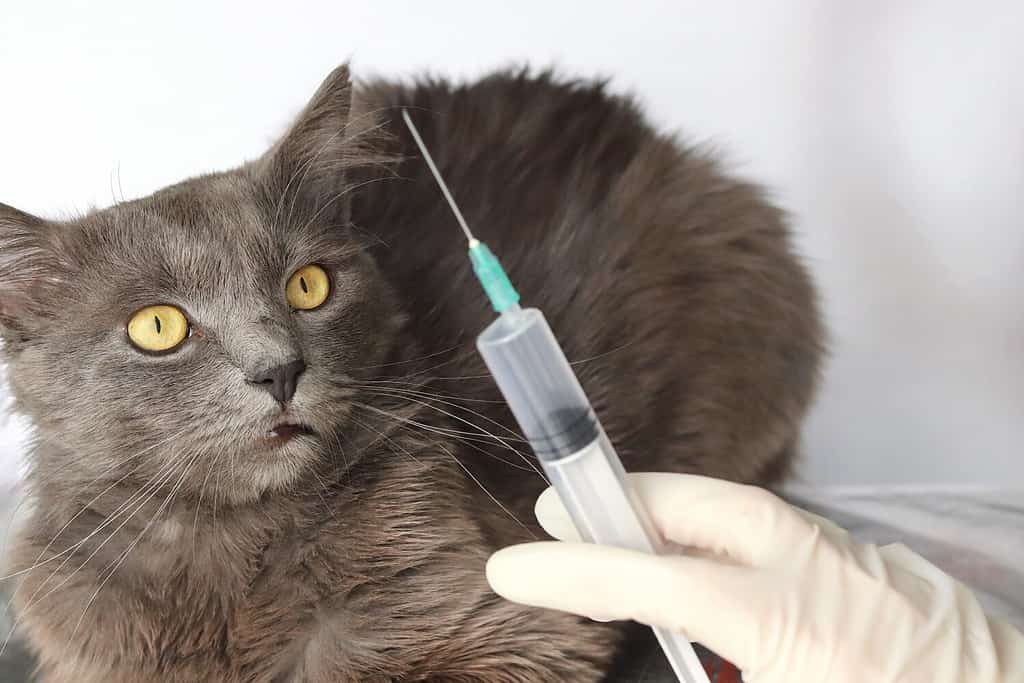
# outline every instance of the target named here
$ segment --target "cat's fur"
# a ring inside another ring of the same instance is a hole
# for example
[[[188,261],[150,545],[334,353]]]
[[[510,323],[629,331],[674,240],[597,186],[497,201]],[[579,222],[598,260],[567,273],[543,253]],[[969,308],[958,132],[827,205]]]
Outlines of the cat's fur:
[[[757,188],[726,176],[713,159],[652,131],[629,101],[608,95],[600,85],[506,72],[463,87],[432,80],[408,86],[379,82],[352,89],[344,66],[330,75],[291,130],[265,156],[238,169],[191,179],[147,197],[56,224],[0,205],[0,328],[17,408],[33,420],[36,433],[28,485],[36,507],[18,543],[14,569],[24,570],[16,604],[45,681],[87,683],[154,681],[595,681],[601,677],[620,637],[618,627],[509,604],[490,593],[483,575],[484,560],[498,547],[539,535],[530,508],[543,483],[518,454],[513,422],[473,348],[473,337],[493,318],[469,270],[461,234],[397,115],[407,104],[474,229],[501,255],[525,302],[546,312],[629,470],[685,470],[746,482],[773,483],[787,473],[819,368],[823,336],[812,284],[794,253],[783,216]],[[126,340],[125,323],[134,310],[153,303],[175,303],[189,314],[195,333],[178,351],[159,357],[140,353]],[[287,415],[315,431],[272,451],[258,445],[281,411],[269,394],[247,382],[264,367],[299,357],[308,365]],[[296,267],[319,263],[330,273],[334,291],[321,310],[292,311],[283,284]]]

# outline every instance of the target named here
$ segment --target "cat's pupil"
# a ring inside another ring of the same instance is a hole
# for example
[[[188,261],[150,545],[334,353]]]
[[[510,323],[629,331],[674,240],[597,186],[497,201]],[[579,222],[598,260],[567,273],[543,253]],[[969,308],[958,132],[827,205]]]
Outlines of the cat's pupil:
[[[304,278],[300,276],[300,286],[304,293],[308,293],[309,292],[307,284]]]
[[[162,329],[161,321],[159,317],[158,316],[154,316],[155,325],[157,334],[160,334]]]

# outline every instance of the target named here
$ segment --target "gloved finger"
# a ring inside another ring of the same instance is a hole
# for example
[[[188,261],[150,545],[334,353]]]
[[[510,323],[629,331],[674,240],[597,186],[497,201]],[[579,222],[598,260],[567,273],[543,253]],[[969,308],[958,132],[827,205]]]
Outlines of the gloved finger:
[[[581,543],[540,542],[513,546],[496,552],[487,563],[487,579],[495,592],[513,602],[574,613],[599,620],[629,619],[679,632],[705,645],[742,668],[757,665],[751,659],[757,652],[759,636],[771,624],[759,623],[775,613],[764,605],[773,596],[757,580],[757,570],[682,556],[656,556],[612,547]]]
[[[785,559],[788,547],[811,535],[815,525],[794,508],[773,494],[763,489],[696,475],[660,473],[633,473],[627,477],[662,535],[669,541],[731,558],[741,563],[758,566]],[[550,487],[538,499],[535,509],[540,524],[553,537],[564,540],[579,540],[571,519]]]
[[[543,530],[554,538],[562,541],[577,542],[583,540],[553,487],[548,487],[538,498],[535,504],[535,515]]]
[[[539,496],[535,505],[535,515],[544,530],[551,536],[559,540],[571,542],[581,542],[582,538],[560,500],[555,490],[550,487]],[[690,556],[707,557],[716,557],[713,553],[692,547],[686,549],[686,554]]]

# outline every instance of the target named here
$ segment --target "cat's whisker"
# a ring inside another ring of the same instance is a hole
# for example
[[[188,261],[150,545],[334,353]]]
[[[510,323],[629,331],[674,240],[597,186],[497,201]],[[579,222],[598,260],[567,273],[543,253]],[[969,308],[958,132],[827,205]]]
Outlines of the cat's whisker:
[[[571,366],[582,365],[612,355],[628,348],[639,341],[639,338],[634,338],[610,350],[592,356],[577,360],[570,361]]]
[[[387,367],[391,367],[419,362],[425,360],[449,353],[459,348],[462,344],[456,344],[443,350],[405,360],[386,363],[376,365],[372,365],[348,368],[348,372],[353,372],[378,369]]]
[[[118,161],[116,169],[117,186],[120,197],[120,202],[123,202],[125,199],[121,178],[121,168],[120,161]]]
[[[486,457],[508,466],[522,471],[536,474],[536,470],[528,465],[501,457],[499,454],[485,448],[484,446],[493,445],[495,441],[479,436],[462,436],[458,433],[436,427],[404,417],[390,413],[374,406],[362,405],[364,409],[401,422],[406,425],[413,426],[426,433],[433,434],[444,437],[454,442],[461,443]]]
[[[336,522],[339,521],[333,508],[319,491],[315,492],[327,511]],[[327,485],[317,473],[313,467],[310,471],[312,475],[318,482],[323,492],[330,496],[331,494],[330,490]]]
[[[106,518],[99,526],[77,545],[80,545],[116,521],[139,499],[143,498],[117,528],[107,536],[84,562],[58,585],[39,600],[43,600],[65,584],[85,566],[134,516],[141,508],[159,492],[160,487],[170,479],[177,465],[175,461],[170,461],[165,469],[153,477],[147,485],[134,494],[113,513]],[[68,555],[65,559],[38,587],[29,599],[26,607],[22,612],[27,612],[32,604],[37,603],[36,596],[61,570],[74,555]]]
[[[494,442],[498,437],[471,422],[476,429],[472,431],[459,429],[452,427],[433,426],[435,429],[449,435],[462,436],[485,442]],[[415,394],[400,394],[374,390],[364,389],[365,394],[369,397],[385,398],[394,399],[398,402],[433,408],[433,405],[424,405]],[[513,437],[506,440],[525,443],[525,440],[519,437]],[[443,414],[448,414],[439,410]],[[461,408],[464,406],[455,406]]]
[[[427,391],[420,387],[429,386],[429,382],[418,383],[404,382],[393,380],[361,380],[360,383],[368,388],[398,391],[412,391],[424,397],[449,400],[461,405],[463,403],[472,403],[494,405],[504,405],[505,401],[498,399],[491,399],[475,398],[452,394],[447,394],[436,391]]]
[[[231,480],[231,482],[235,482],[239,481],[236,470],[238,461],[238,453],[235,451],[230,451],[228,458],[228,462]]]
[[[512,436],[506,437],[509,441],[526,442],[518,433],[497,421],[477,411],[463,405],[457,400],[446,400],[450,397],[439,394],[395,387],[373,387],[361,386],[362,389],[375,392],[385,396],[389,395],[403,398],[407,395],[415,397],[434,400],[444,405],[461,409],[472,415],[479,417],[487,422],[500,428]],[[476,424],[472,426],[479,428]]]
[[[408,397],[400,397],[403,399],[434,410],[453,419],[457,420],[477,430],[481,433],[490,437],[511,451],[519,455],[531,468],[535,472],[547,483],[549,482],[539,468],[535,465],[529,457],[514,447],[505,439],[484,428],[449,411],[444,410],[434,405]]]
[[[100,471],[89,483],[85,488],[90,488],[97,484],[109,474],[122,467],[128,463],[173,440],[175,440],[189,431],[192,427],[185,427],[176,433],[156,443],[148,444],[140,450],[135,452],[133,455],[117,460]],[[33,448],[38,448],[40,445],[58,443],[58,439],[55,437],[48,438],[38,437],[34,437],[31,443]],[[85,430],[82,435],[87,436],[93,432],[90,430]],[[67,449],[63,444],[62,448]]]
[[[341,441],[339,434],[336,430],[325,430],[321,433],[321,437],[329,441],[327,450],[335,467],[337,467],[337,461],[334,455],[339,453],[345,463],[344,471],[347,472],[349,468],[349,462]]]
[[[535,469],[513,462],[504,459],[472,443],[494,443],[481,437],[468,438],[456,436],[452,432],[443,428],[438,428],[394,414],[376,407],[364,404],[359,404],[362,408],[418,428],[423,431],[447,437],[460,442],[488,457],[514,468],[524,471],[535,473]]]
[[[414,369],[411,373],[383,378],[382,381],[388,380],[395,381],[417,377],[427,381],[430,379],[443,379],[443,377],[431,377],[432,373],[441,368],[454,363],[458,363],[468,359],[476,354],[475,348],[470,347],[449,359],[426,368],[420,368]],[[435,354],[431,354],[422,358],[428,358]],[[457,345],[451,348],[457,348],[462,345]]]
[[[60,571],[74,555],[69,555],[36,589],[26,602],[26,606],[19,611],[3,644],[0,648],[0,656],[4,652],[17,628],[27,614],[39,604],[74,578],[102,549],[159,491],[162,485],[169,481],[174,472],[177,461],[171,460],[165,473],[158,472],[139,493],[145,491],[150,492],[145,497],[114,531],[110,533],[86,559],[83,563],[55,586],[38,598],[39,594]],[[114,521],[127,510],[129,505],[127,500],[120,508],[120,512],[116,512],[110,516],[82,541],[79,546]],[[128,500],[136,498],[134,493]]]
[[[351,465],[340,442],[344,439],[351,447],[355,448],[355,444],[347,437],[343,431],[331,432],[331,439],[337,444],[338,450],[342,455],[345,462],[345,476],[350,476],[352,464]]]
[[[431,377],[435,381],[455,381],[478,380],[489,380],[493,381],[492,375],[488,374],[479,374],[476,375],[450,376],[438,375]]]
[[[62,534],[83,514],[99,501],[103,496],[123,482],[138,470],[139,464],[134,468],[96,495],[62,526],[39,554],[32,566],[16,573],[0,577],[0,581],[5,580],[29,572],[46,563],[39,563],[42,558]],[[121,461],[122,465],[146,453],[179,437],[188,430],[184,430],[150,446],[132,456]],[[48,562],[61,556],[57,555],[47,560]],[[96,478],[93,482],[94,485],[100,478]],[[73,551],[76,546],[72,546],[69,550]]]
[[[108,178],[112,201],[113,205],[114,205],[124,202],[124,194],[121,181],[120,166],[120,162],[117,162],[116,169],[112,169]],[[115,186],[114,182],[115,178],[116,173],[116,184],[117,192],[115,192]],[[119,193],[121,197],[117,197]]]
[[[181,475],[165,500],[153,515],[149,521],[130,544],[126,548],[116,561],[116,563],[89,598],[72,632],[71,640],[73,640],[84,619],[87,612],[99,594],[110,579],[122,565],[128,556],[141,540],[145,534],[160,517],[165,509],[169,509],[178,491],[186,479],[193,465],[204,455],[204,451],[200,450],[195,453],[183,469]],[[109,566],[97,573],[97,576],[102,576]]]
[[[221,477],[224,468],[219,466],[216,468],[217,472],[217,476],[215,481],[212,511],[212,526],[217,527],[217,517],[219,500],[221,493]]]
[[[433,434],[443,437],[453,442],[461,443],[479,453],[491,459],[514,468],[536,474],[536,469],[529,464],[507,459],[501,456],[500,452],[495,452],[485,447],[495,445],[495,438],[473,433],[468,434],[464,432],[420,422],[409,417],[396,414],[383,409],[378,406],[364,404],[362,407],[366,410],[401,422],[405,425],[414,427],[426,433]],[[519,460],[524,460],[524,454],[505,443],[505,449],[510,451],[517,456]]]
[[[144,495],[157,478],[161,476],[163,471],[170,471],[173,466],[172,462],[163,465],[149,482],[137,490],[110,513],[90,532],[83,539],[45,560],[40,561],[45,554],[47,549],[61,536],[62,530],[57,532],[37,558],[35,563],[31,566],[11,574],[4,579],[31,572],[60,558],[64,558],[39,587],[45,586],[74,556],[74,552],[83,546],[105,528],[111,525],[137,501]],[[10,608],[24,584],[15,589],[7,603],[7,608]],[[85,512],[86,508],[78,512],[77,517]],[[98,495],[93,502],[99,499]],[[134,472],[129,472],[128,476]]]
[[[377,434],[393,448],[397,448],[419,465],[424,465],[423,461],[415,457],[409,450],[398,444],[388,436],[382,432],[360,421],[353,417],[350,417],[351,420],[361,427]]]
[[[485,494],[493,502],[517,524],[521,527],[529,534],[531,538],[536,538],[536,535],[487,489],[479,479],[443,444],[436,443],[431,446],[438,448],[447,454]],[[412,455],[410,451],[382,433],[366,425],[361,423],[357,420],[353,419],[355,423],[363,427],[375,431],[386,439],[389,443],[398,448],[414,461],[419,464],[424,464],[421,460]]]
[[[536,535],[488,490],[483,484],[471,471],[468,467],[463,464],[444,444],[437,444],[437,446],[454,460],[459,466],[494,503],[522,528],[530,535],[530,537],[536,539]]]
[[[112,205],[116,205],[118,202],[115,192],[114,187],[114,173],[112,169],[108,176],[108,180],[109,188],[111,193],[111,197]]]
[[[200,487],[200,492],[198,498],[194,517],[192,533],[192,551],[193,559],[195,559],[197,547],[197,537],[199,517],[206,487],[213,472],[215,467],[219,465],[220,458],[216,456],[206,461],[207,467],[207,472]]]
[[[71,524],[75,520],[89,508],[85,507],[81,510],[58,531],[39,554],[31,566],[27,568],[4,577],[0,577],[3,580],[25,574],[31,574],[34,570],[46,565],[67,554],[67,558],[53,571],[58,572],[70,560],[75,550],[85,544],[93,534],[86,537],[45,561],[41,561],[48,550]],[[12,593],[7,603],[6,610],[10,612],[13,604],[24,585],[22,582]],[[102,492],[94,499],[93,503],[100,497],[132,474],[133,470]],[[44,583],[48,582],[52,578],[52,574]],[[101,527],[93,533],[100,531]]]
[[[344,448],[338,435],[332,431],[332,438],[335,443],[337,448],[337,452],[341,454],[342,458],[345,463],[345,472],[348,473],[351,466]]]

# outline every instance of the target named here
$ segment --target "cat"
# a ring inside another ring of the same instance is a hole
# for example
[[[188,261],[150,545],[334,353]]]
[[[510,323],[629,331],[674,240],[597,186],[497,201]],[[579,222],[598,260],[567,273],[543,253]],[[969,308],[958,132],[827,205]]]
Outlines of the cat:
[[[408,83],[379,80],[353,85],[345,65],[331,73],[286,133],[264,155],[233,170],[194,177],[150,195],[58,223],[0,205],[0,335],[16,407],[35,427],[26,486],[34,505],[13,555],[20,629],[39,659],[41,680],[52,682],[486,681],[492,683],[601,680],[623,637],[622,627],[506,603],[489,590],[482,570],[491,551],[543,535],[532,515],[532,502],[545,486],[473,344],[493,316],[470,271],[463,237],[398,114],[407,107],[476,233],[498,253],[526,303],[544,310],[628,469],[690,472],[764,485],[781,482],[793,468],[800,424],[814,396],[826,341],[815,288],[793,245],[785,217],[757,186],[729,177],[715,157],[653,130],[630,98],[609,94],[605,83],[511,69],[463,84],[428,78]]]

